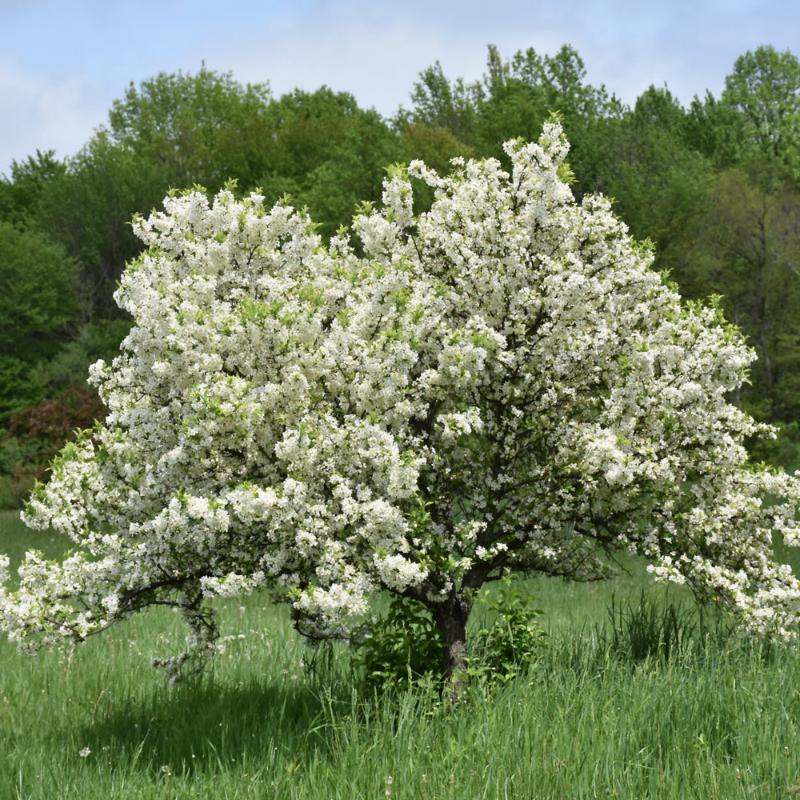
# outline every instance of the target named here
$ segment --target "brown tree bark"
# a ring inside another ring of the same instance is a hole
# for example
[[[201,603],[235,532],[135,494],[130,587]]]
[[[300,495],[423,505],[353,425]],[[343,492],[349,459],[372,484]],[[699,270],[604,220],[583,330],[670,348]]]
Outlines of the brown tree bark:
[[[457,700],[464,686],[466,675],[466,624],[471,608],[470,604],[458,598],[454,597],[440,605],[436,605],[431,609],[444,646],[442,665],[442,672],[445,687],[444,692],[452,702]]]

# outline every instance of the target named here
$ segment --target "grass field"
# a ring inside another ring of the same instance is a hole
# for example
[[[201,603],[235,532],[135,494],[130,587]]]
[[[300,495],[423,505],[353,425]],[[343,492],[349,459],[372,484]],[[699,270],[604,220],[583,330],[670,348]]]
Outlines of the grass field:
[[[577,586],[546,580],[530,581],[551,636],[540,660],[527,675],[494,692],[479,690],[452,711],[439,705],[433,693],[419,689],[394,700],[369,698],[355,690],[346,650],[339,649],[326,669],[304,667],[310,652],[289,627],[285,611],[254,597],[220,606],[227,648],[202,683],[170,689],[148,662],[152,655],[173,652],[184,630],[173,613],[146,614],[80,647],[72,656],[51,652],[32,659],[17,654],[6,642],[0,643],[0,798],[105,800],[112,798],[311,798],[353,800],[383,798],[509,798],[569,800],[573,798],[800,798],[800,661],[796,651],[755,646],[736,637],[692,644],[672,659],[650,658],[636,663],[619,655],[595,628],[605,620],[613,592],[617,600],[634,599],[648,582],[639,568],[607,585]],[[10,513],[0,516],[0,551],[18,556],[30,546],[58,553],[57,539],[28,531]],[[651,589],[658,603],[686,600],[680,593]]]

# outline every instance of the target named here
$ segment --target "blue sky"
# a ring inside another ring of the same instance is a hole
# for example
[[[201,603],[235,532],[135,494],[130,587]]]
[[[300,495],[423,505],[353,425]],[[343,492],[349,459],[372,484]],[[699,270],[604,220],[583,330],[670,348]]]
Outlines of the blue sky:
[[[253,0],[218,2],[203,0],[0,0],[0,172],[7,172],[12,158],[21,159],[36,149],[54,148],[60,157],[73,154],[104,121],[111,102],[123,92],[130,81],[140,81],[160,71],[196,71],[204,60],[209,68],[230,71],[241,81],[268,81],[276,94],[298,86],[311,90],[323,84],[352,92],[362,105],[373,106],[388,116],[405,103],[418,72],[438,58],[449,76],[477,79],[483,72],[487,43],[496,43],[505,56],[529,46],[541,52],[554,52],[563,42],[575,46],[586,63],[590,81],[607,87],[629,103],[649,84],[667,85],[685,102],[709,89],[717,95],[737,55],[765,43],[800,53],[800,3],[796,0],[673,0],[667,3],[644,0],[575,0],[515,2],[508,0],[390,0]]]

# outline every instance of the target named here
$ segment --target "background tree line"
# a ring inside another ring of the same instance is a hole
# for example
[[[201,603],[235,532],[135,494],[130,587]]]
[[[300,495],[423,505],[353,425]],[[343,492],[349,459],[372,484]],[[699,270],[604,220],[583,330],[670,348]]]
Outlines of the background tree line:
[[[40,151],[13,166],[0,180],[0,507],[17,504],[73,429],[90,425],[103,409],[84,381],[89,362],[112,355],[130,325],[113,303],[112,293],[126,262],[140,249],[128,225],[132,216],[158,206],[169,188],[200,184],[214,193],[232,176],[242,192],[258,187],[271,202],[287,194],[297,206],[306,206],[326,237],[350,220],[359,201],[378,200],[387,165],[419,158],[445,172],[454,155],[504,158],[500,144],[512,137],[535,138],[551,112],[559,113],[570,141],[575,195],[599,191],[611,196],[635,236],[654,243],[657,263],[689,298],[720,294],[726,315],[743,329],[758,353],[749,388],[737,400],[759,418],[781,425],[781,438],[755,455],[788,465],[800,464],[800,61],[791,53],[764,46],[738,57],[719,97],[706,93],[685,107],[665,88],[649,87],[630,108],[603,87],[588,84],[583,60],[569,45],[550,57],[529,49],[505,58],[490,45],[484,78],[472,83],[448,77],[438,62],[421,73],[411,92],[411,103],[389,119],[359,106],[354,96],[324,88],[273,97],[266,84],[242,85],[228,75],[204,69],[195,74],[161,74],[129,89],[110,109],[108,121],[74,157],[61,160]],[[421,208],[432,199],[421,190],[418,199]]]

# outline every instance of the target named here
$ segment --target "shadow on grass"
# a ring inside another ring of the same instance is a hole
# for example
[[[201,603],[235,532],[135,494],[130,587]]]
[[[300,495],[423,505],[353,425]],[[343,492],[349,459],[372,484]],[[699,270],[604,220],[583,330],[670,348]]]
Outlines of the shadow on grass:
[[[91,723],[79,729],[80,740],[89,743],[93,752],[106,753],[118,764],[153,773],[168,770],[175,774],[224,770],[246,761],[263,766],[282,760],[302,763],[314,755],[330,753],[330,707],[350,706],[352,699],[344,697],[344,691],[326,696],[314,692],[306,685],[271,685],[254,682],[228,686],[216,684],[209,678],[190,685],[159,689],[148,697],[134,697],[108,708]]]

